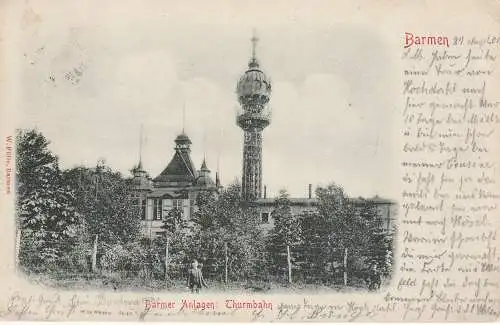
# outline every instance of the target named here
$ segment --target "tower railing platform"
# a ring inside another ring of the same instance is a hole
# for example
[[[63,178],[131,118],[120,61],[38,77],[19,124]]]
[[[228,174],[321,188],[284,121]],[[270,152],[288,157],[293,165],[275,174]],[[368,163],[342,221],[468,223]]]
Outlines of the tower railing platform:
[[[241,107],[236,107],[236,123],[242,128],[255,126],[259,126],[263,128],[267,127],[270,123],[272,119],[272,109],[266,105],[266,106],[257,110],[253,111],[248,109],[244,109]]]

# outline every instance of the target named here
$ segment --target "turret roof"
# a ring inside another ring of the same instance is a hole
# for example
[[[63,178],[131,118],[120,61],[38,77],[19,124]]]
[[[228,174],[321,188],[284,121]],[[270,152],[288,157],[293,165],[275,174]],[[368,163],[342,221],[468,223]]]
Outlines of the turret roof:
[[[196,183],[197,186],[208,187],[215,187],[215,182],[211,179],[210,175],[210,171],[207,166],[206,161],[204,158],[203,160]]]
[[[201,166],[200,170],[204,171],[208,171],[208,166],[207,168],[206,160],[204,159]]]
[[[176,183],[191,183],[197,178],[197,173],[190,156],[190,146],[192,142],[187,135],[183,132],[175,138],[176,145],[175,149],[175,153],[168,165],[154,180],[156,187],[175,185],[173,186],[181,185]]]
[[[191,182],[196,179],[196,170],[193,163],[191,159],[188,151],[176,149],[176,151],[173,157],[170,162],[164,170],[153,180],[156,182]]]

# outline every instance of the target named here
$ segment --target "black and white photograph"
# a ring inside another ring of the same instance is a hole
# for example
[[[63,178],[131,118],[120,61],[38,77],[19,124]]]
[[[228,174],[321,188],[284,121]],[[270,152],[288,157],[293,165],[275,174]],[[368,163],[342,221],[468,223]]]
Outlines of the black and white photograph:
[[[143,24],[133,31],[112,26],[73,27],[56,34],[39,35],[26,46],[22,71],[24,98],[21,121],[16,135],[17,259],[19,270],[33,281],[56,287],[119,290],[146,290],[199,293],[223,291],[277,293],[300,291],[377,291],[392,280],[397,207],[391,195],[390,171],[391,141],[384,109],[387,104],[380,82],[386,68],[372,64],[371,60],[384,59],[384,44],[366,30],[357,30],[350,26],[335,26],[321,31],[292,27],[239,27],[231,30],[217,25],[209,29],[187,24],[180,34],[158,16],[158,21]],[[379,43],[369,55],[360,48],[368,42]]]

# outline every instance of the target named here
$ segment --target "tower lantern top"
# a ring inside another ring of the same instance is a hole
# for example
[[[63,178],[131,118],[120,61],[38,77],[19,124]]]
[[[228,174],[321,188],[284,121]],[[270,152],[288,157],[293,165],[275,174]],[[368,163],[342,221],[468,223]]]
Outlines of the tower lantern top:
[[[176,149],[187,151],[188,151],[190,150],[190,146],[192,143],[188,136],[183,132],[177,136],[175,140],[176,145]]]
[[[255,30],[251,39],[252,47],[252,56],[248,64],[248,68],[240,78],[237,84],[237,91],[238,99],[244,110],[250,110],[255,113],[261,112],[270,99],[271,91],[271,83],[270,79],[260,68],[256,55],[256,47],[259,40],[256,35]]]

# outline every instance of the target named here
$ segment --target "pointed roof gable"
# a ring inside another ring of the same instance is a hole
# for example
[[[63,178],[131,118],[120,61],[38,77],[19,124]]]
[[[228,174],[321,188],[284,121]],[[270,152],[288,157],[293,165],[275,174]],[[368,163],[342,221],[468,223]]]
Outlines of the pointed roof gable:
[[[164,170],[153,180],[156,182],[192,182],[196,177],[196,171],[193,163],[188,152],[176,149],[176,151],[173,157],[170,162]]]
[[[197,173],[193,163],[190,157],[190,146],[192,142],[186,134],[183,131],[175,140],[176,145],[175,149],[175,153],[169,164],[167,166],[154,180],[156,187],[169,186],[179,186],[188,185],[184,183],[190,183],[194,182],[197,176]]]

